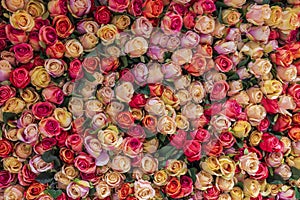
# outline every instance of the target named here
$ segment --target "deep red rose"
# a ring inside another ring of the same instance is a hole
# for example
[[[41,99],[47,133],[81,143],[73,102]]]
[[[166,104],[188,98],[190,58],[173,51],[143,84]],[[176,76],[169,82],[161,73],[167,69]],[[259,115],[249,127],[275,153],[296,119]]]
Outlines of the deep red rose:
[[[82,152],[83,146],[83,141],[82,137],[78,134],[71,134],[73,135],[69,135],[66,141],[66,145],[69,149],[70,148],[76,152]]]
[[[38,102],[32,106],[32,111],[34,115],[37,119],[42,119],[42,118],[50,116],[53,112],[55,108],[55,107],[52,103],[48,102]]]
[[[20,67],[15,69],[10,73],[10,81],[14,87],[15,86],[16,88],[20,88],[22,89],[26,87],[30,82],[30,78],[29,73],[24,67]]]
[[[182,194],[183,192],[183,197],[185,197],[189,195],[190,195],[193,190],[193,181],[191,177],[185,175],[180,177],[181,189]]]
[[[203,194],[204,199],[209,200],[217,200],[219,198],[220,192],[216,186],[213,186],[213,187],[206,189],[206,190]]]
[[[144,0],[131,0],[129,4],[128,11],[128,12],[134,16],[138,16],[142,15],[143,1]]]
[[[268,178],[269,171],[267,165],[265,163],[261,163],[259,164],[259,168],[258,170],[254,176],[251,176],[251,178],[258,180],[263,180],[267,178]]]
[[[207,144],[206,142],[203,146],[203,149],[206,155],[211,156],[218,156],[222,153],[223,149],[223,147],[220,141],[216,139],[211,139]]]
[[[58,147],[62,147],[65,146],[65,142],[68,136],[68,132],[66,131],[61,131],[61,133],[59,135],[55,136],[56,142],[57,140],[57,145]]]
[[[49,19],[42,19],[42,17],[39,17],[35,19],[35,28],[34,26],[33,31],[39,31],[43,26],[47,26],[51,24],[50,23]]]
[[[187,132],[183,130],[178,130],[176,134],[170,136],[170,144],[178,149],[182,149],[187,138]]]
[[[0,40],[0,51],[4,50],[7,46],[7,44],[5,40]]]
[[[270,125],[270,120],[269,122],[268,118],[266,118],[262,120],[257,127],[258,131],[265,132],[267,131]]]
[[[42,134],[47,137],[55,137],[55,136],[60,134],[61,130],[61,128],[59,122],[53,117],[49,117],[47,118],[43,118],[39,123],[39,129]]]
[[[132,108],[143,108],[145,105],[147,100],[144,94],[135,94],[131,99],[130,103],[129,101],[129,106]]]
[[[11,142],[7,141],[9,140],[1,139],[0,142],[0,157],[3,158],[7,157],[13,150],[13,146],[12,146]]]
[[[183,148],[185,156],[186,156],[189,162],[192,162],[197,161],[201,159],[201,145],[198,141],[194,140],[187,140],[184,144],[184,148]]]
[[[281,141],[276,137],[268,133],[264,133],[263,135],[260,143],[259,146],[263,151],[270,152],[282,152],[283,150],[284,145],[282,141]]]
[[[98,6],[96,9],[95,13],[94,14],[94,18],[97,23],[101,25],[104,24],[108,24],[111,20],[112,15],[110,11],[107,6]]]
[[[12,184],[12,183],[15,179],[16,175],[15,177],[15,174],[11,174],[11,173],[5,170],[1,170],[3,171],[0,171],[0,189],[6,188]]]
[[[286,115],[280,114],[275,123],[273,127],[272,128],[273,130],[278,132],[282,132],[290,128],[292,122],[292,118],[290,116]]]
[[[74,165],[80,172],[89,174],[90,173],[95,173],[96,169],[96,166],[94,158],[89,155],[82,152],[75,158],[74,163]]]
[[[45,59],[41,58],[40,56],[36,56],[33,61],[34,66],[43,66],[45,62]]]
[[[7,38],[6,31],[5,33],[5,29],[7,25],[8,24],[2,23],[0,23],[0,40],[6,40]]]
[[[235,100],[227,100],[223,106],[223,111],[221,112],[229,118],[232,119],[236,119],[242,112],[242,108],[240,104]]]
[[[80,176],[82,180],[88,181],[94,184],[97,184],[99,182],[100,178],[100,176],[99,176],[95,173],[84,173],[80,172]]]
[[[274,29],[273,29],[270,31],[269,40],[275,40],[279,38],[279,34],[278,31],[277,31]]]
[[[187,7],[186,7],[182,4],[171,2],[170,7],[169,5],[169,10],[174,12],[182,16],[186,13],[187,9]]]
[[[18,178],[20,185],[24,186],[28,186],[35,181],[35,179],[37,175],[33,172],[31,170],[29,164],[25,164],[22,168],[20,172],[18,174]]]
[[[190,132],[190,136],[191,136],[193,140],[196,140],[200,142],[207,142],[210,138],[210,134],[208,130],[201,128],[199,128],[195,130]]]
[[[225,148],[229,148],[233,146],[235,144],[236,140],[234,136],[233,136],[231,132],[222,132],[218,137],[218,139],[223,147]]]
[[[57,142],[55,138],[51,138],[45,137],[47,138],[43,138],[42,141],[34,145],[34,151],[36,154],[40,154],[40,155],[47,151],[51,150],[53,146],[54,147],[55,146]]]
[[[21,64],[28,63],[33,57],[33,49],[31,45],[27,43],[21,43],[14,45],[12,48],[15,57],[18,62],[23,63]]]
[[[69,67],[68,72],[71,79],[77,79],[77,80],[81,79],[84,75],[83,67],[81,61],[78,59],[73,59],[75,60],[71,61]]]
[[[273,100],[263,97],[261,101],[261,103],[264,107],[265,108],[267,113],[274,114],[278,113],[279,111],[278,101],[277,99],[273,99]]]
[[[15,96],[16,95],[16,91],[15,88],[11,87],[8,85],[1,85],[0,88],[0,106],[1,106],[9,99]]]

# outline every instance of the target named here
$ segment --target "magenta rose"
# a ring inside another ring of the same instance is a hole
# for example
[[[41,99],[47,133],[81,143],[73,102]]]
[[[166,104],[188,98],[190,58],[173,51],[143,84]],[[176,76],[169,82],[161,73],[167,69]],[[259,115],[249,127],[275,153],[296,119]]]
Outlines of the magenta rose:
[[[84,75],[83,67],[81,61],[78,59],[74,59],[74,60],[70,62],[68,72],[71,79],[81,79]]]
[[[182,16],[173,12],[167,12],[163,18],[161,22],[161,27],[163,32],[168,35],[172,35],[180,33],[181,30],[183,25],[183,21]]]
[[[192,140],[196,140],[200,142],[206,142],[210,139],[210,135],[209,131],[206,131],[208,130],[201,128],[199,128],[195,130],[191,132],[190,131],[190,136],[194,139]]]
[[[184,144],[183,151],[184,149],[184,153],[187,158],[189,162],[199,161],[201,158],[201,143],[200,145],[199,141],[195,140],[187,140]]]
[[[51,117],[47,118],[43,118],[39,123],[39,129],[41,133],[47,137],[51,137],[59,135],[61,131],[61,128],[59,123],[55,118]]]
[[[235,100],[227,100],[225,104],[223,105],[223,109],[225,109],[221,112],[224,113],[228,118],[232,119],[236,119],[242,112],[242,108],[240,104]]]
[[[120,13],[125,12],[129,5],[130,0],[129,2],[129,0],[109,0],[108,3],[108,5],[109,9],[115,12],[116,12]]]
[[[259,145],[260,148],[264,151],[272,153],[273,152],[282,152],[283,150],[284,145],[282,141],[280,141],[277,137],[272,135],[268,133],[264,133],[262,137],[261,141]]]
[[[44,89],[43,88],[42,94],[46,101],[48,101],[52,103],[59,104],[61,104],[64,100],[64,94],[60,87],[54,86],[50,86],[48,87]]]
[[[26,43],[21,43],[13,46],[12,49],[14,53],[14,55],[17,61],[21,63],[28,63],[33,57],[33,49],[31,45]]]
[[[50,46],[55,44],[57,41],[58,37],[56,31],[53,27],[49,26],[43,26],[39,31],[39,40],[45,43],[45,44]]]
[[[9,24],[5,26],[5,31],[7,38],[12,44],[25,43],[27,41],[28,37],[25,31],[16,29],[14,28]]]
[[[182,149],[187,138],[187,132],[183,130],[178,130],[176,134],[170,136],[170,144],[178,149]]]
[[[0,172],[0,189],[6,188],[11,185],[13,181],[14,181],[16,176],[14,175],[16,174],[11,174],[10,172],[3,170],[1,171]]]
[[[39,102],[35,104],[32,107],[32,111],[34,115],[37,119],[42,119],[42,118],[50,116],[53,112],[55,108],[55,107],[52,103],[48,102]]]

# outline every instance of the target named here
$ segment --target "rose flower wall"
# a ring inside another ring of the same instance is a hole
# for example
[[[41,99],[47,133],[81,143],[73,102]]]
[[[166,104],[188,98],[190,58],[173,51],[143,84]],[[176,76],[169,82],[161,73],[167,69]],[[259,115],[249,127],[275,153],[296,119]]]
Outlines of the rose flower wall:
[[[300,200],[300,43],[299,39],[300,15],[300,0],[172,0],[109,0],[105,1],[91,0],[2,0],[0,10],[0,190],[0,199],[9,200],[67,200],[74,199],[101,200],[161,200],[165,199],[208,200]]]

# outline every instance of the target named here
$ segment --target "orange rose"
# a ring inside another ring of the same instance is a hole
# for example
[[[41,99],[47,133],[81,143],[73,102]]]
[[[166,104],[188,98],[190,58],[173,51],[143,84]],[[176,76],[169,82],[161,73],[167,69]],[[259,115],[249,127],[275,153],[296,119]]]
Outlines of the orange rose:
[[[271,59],[273,63],[280,66],[287,67],[291,64],[292,64],[294,57],[292,51],[283,47],[281,48],[277,48],[275,53],[272,53],[271,55]]]
[[[143,126],[150,131],[154,133],[156,132],[157,122],[158,124],[157,119],[155,116],[150,115],[146,115],[143,119],[142,122]]]
[[[55,16],[52,23],[53,23],[53,26],[55,26],[55,29],[58,36],[62,38],[66,38],[72,34],[74,30],[74,26],[68,17],[64,15],[57,15],[59,16]]]
[[[163,1],[161,0],[146,0],[143,5],[143,15],[148,18],[157,18],[163,11]]]
[[[131,194],[133,194],[133,188],[129,186],[131,185],[129,183],[125,183],[125,185],[124,183],[118,191],[118,196],[121,200],[125,199]]]
[[[289,137],[295,141],[300,141],[300,127],[294,127],[290,129],[288,133]]]
[[[168,182],[165,188],[166,194],[172,198],[176,198],[177,199],[181,197],[182,195],[183,197],[183,193],[180,192],[182,192],[181,188],[181,184],[177,177],[172,177]]]
[[[32,200],[35,199],[42,194],[44,193],[42,192],[46,189],[46,185],[36,182],[29,186],[30,187],[26,190],[25,194],[25,198],[28,200]]]

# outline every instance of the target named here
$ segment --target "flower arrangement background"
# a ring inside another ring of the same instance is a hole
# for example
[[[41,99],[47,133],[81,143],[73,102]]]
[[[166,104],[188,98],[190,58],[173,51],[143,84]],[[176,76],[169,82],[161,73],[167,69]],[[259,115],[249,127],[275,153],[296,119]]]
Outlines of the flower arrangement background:
[[[299,29],[300,25],[300,0],[281,1],[277,0],[225,0],[221,1],[209,0],[58,0],[42,1],[36,0],[1,0],[0,15],[0,159],[0,199],[26,199],[30,200],[67,199],[145,200],[149,199],[228,200],[300,200],[300,61]]]

